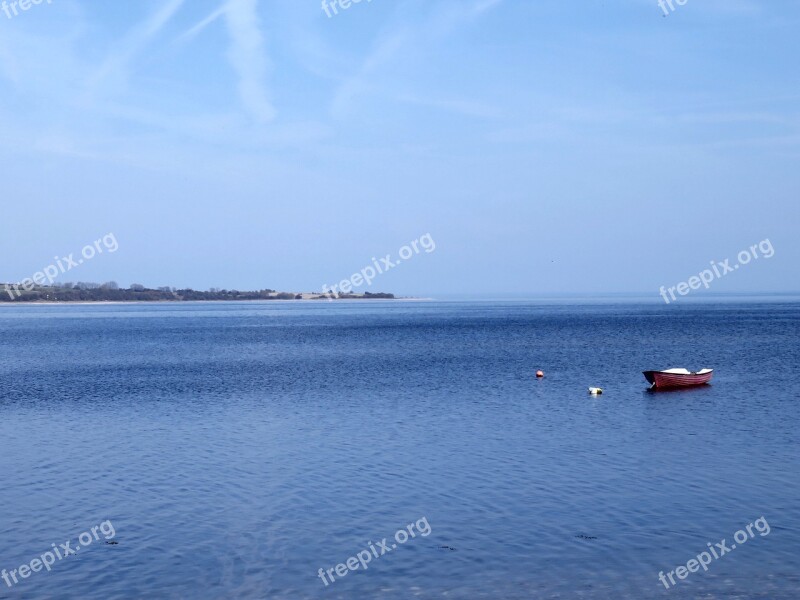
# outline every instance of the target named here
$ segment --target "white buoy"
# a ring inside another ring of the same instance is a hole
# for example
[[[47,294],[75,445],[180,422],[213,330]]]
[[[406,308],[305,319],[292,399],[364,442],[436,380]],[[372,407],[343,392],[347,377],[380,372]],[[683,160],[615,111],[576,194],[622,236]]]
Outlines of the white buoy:
[[[602,388],[594,387],[589,387],[589,393],[592,395],[601,395],[603,392]]]

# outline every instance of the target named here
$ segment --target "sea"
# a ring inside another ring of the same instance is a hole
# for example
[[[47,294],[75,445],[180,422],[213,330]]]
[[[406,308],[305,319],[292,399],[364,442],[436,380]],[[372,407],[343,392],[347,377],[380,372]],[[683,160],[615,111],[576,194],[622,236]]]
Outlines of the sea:
[[[786,296],[717,298],[664,304],[657,298],[201,303],[0,306],[0,598],[495,599],[800,598],[800,298]],[[650,392],[641,371],[674,367],[715,369],[709,386],[671,392]],[[589,395],[589,386],[602,387],[602,395]]]

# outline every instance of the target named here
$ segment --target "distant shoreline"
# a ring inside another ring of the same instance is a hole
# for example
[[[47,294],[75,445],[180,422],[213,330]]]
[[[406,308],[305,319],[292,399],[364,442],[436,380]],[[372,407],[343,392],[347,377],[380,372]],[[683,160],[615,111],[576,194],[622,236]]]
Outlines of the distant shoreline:
[[[189,300],[181,301],[163,300],[141,301],[108,301],[104,300],[92,301],[34,301],[0,302],[0,311],[3,307],[26,306],[60,306],[125,305],[157,305],[214,304],[237,303],[269,303],[273,301],[254,299],[248,300]],[[434,298],[420,297],[396,297],[389,299],[380,299],[396,302],[423,301],[432,301]],[[362,297],[352,297],[350,298],[341,298],[337,301],[348,301],[369,303],[375,300]],[[295,302],[300,303],[309,303],[304,300],[282,300],[280,304]]]
[[[16,284],[0,284],[0,305],[35,304],[114,303],[187,302],[273,301],[322,301],[396,299],[394,294],[382,292],[374,293],[369,292],[340,294],[327,294],[316,292],[279,292],[268,289],[253,291],[226,290],[213,288],[207,291],[199,291],[188,288],[180,289],[169,287],[152,289],[136,284],[126,289],[122,289],[113,282],[105,284],[77,284],[60,287],[52,286],[23,286]]]

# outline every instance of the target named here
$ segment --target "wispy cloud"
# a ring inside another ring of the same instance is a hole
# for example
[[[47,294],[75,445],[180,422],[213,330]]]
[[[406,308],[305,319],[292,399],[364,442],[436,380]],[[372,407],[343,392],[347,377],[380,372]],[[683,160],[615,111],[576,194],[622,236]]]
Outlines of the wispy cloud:
[[[504,0],[479,0],[472,6],[473,13],[477,15],[491,9],[495,6],[500,4]]]
[[[399,97],[398,100],[404,103],[434,108],[471,117],[489,119],[500,117],[500,111],[493,107],[466,99],[448,99],[423,97],[407,94]]]
[[[398,31],[383,39],[363,62],[358,72],[345,79],[336,91],[331,108],[331,113],[336,116],[340,116],[345,113],[350,105],[356,97],[370,89],[369,76],[387,61],[396,55],[403,46],[407,37],[406,32]]]
[[[176,43],[184,43],[189,41],[201,33],[206,28],[225,14],[228,8],[228,4],[225,3],[205,18],[189,29],[176,39]]]
[[[154,13],[142,24],[125,37],[116,50],[107,57],[103,64],[90,80],[90,88],[94,88],[112,73],[119,75],[124,73],[128,64],[162,29],[182,6],[186,0],[170,0]]]
[[[405,48],[434,45],[462,25],[476,19],[493,8],[501,4],[504,0],[474,0],[470,2],[443,2],[430,4],[431,12],[430,17],[413,24],[407,22],[399,24],[380,35],[372,51],[362,63],[358,71],[343,80],[336,91],[331,106],[331,113],[335,116],[341,116],[357,97],[370,91],[377,87],[373,82],[380,70],[398,56]],[[470,106],[468,102],[432,100],[426,100],[420,95],[407,94],[395,99],[400,101],[443,108],[476,116],[475,106]]]
[[[269,64],[264,39],[259,28],[258,0],[229,0],[223,12],[232,41],[228,54],[228,58],[239,77],[238,91],[245,108],[259,122],[269,122],[275,118],[276,112],[268,97],[266,79]]]

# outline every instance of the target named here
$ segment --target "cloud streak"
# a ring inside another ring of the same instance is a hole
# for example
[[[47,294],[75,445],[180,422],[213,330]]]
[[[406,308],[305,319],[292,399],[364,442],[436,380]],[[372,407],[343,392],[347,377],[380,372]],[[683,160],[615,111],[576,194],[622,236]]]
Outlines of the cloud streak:
[[[184,4],[185,0],[169,0],[163,7],[152,15],[139,27],[135,29],[125,38],[117,51],[108,56],[102,66],[90,81],[91,88],[106,78],[111,74],[123,72],[127,65],[161,30]]]
[[[331,105],[331,114],[335,117],[342,117],[358,97],[380,88],[374,81],[388,64],[405,54],[407,58],[412,53],[403,51],[409,48],[428,48],[446,38],[461,26],[479,18],[494,8],[501,5],[504,0],[474,0],[470,2],[445,2],[428,4],[431,14],[426,18],[413,23],[409,22],[402,23],[382,33],[375,44],[372,52],[365,58],[357,72],[342,80],[335,93]],[[430,99],[426,100],[422,95],[405,94],[401,97],[394,99],[415,104],[433,106],[472,116],[487,116],[487,111],[465,102]]]
[[[271,121],[276,117],[276,112],[268,96],[266,82],[269,65],[264,39],[259,29],[259,21],[257,12],[258,4],[257,0],[228,0],[224,13],[226,22],[232,41],[228,54],[228,58],[233,68],[239,77],[238,92],[244,107],[260,124]]]
[[[184,43],[189,41],[201,33],[204,29],[217,20],[226,13],[229,4],[225,3],[201,21],[192,27],[176,39],[176,43]]]

